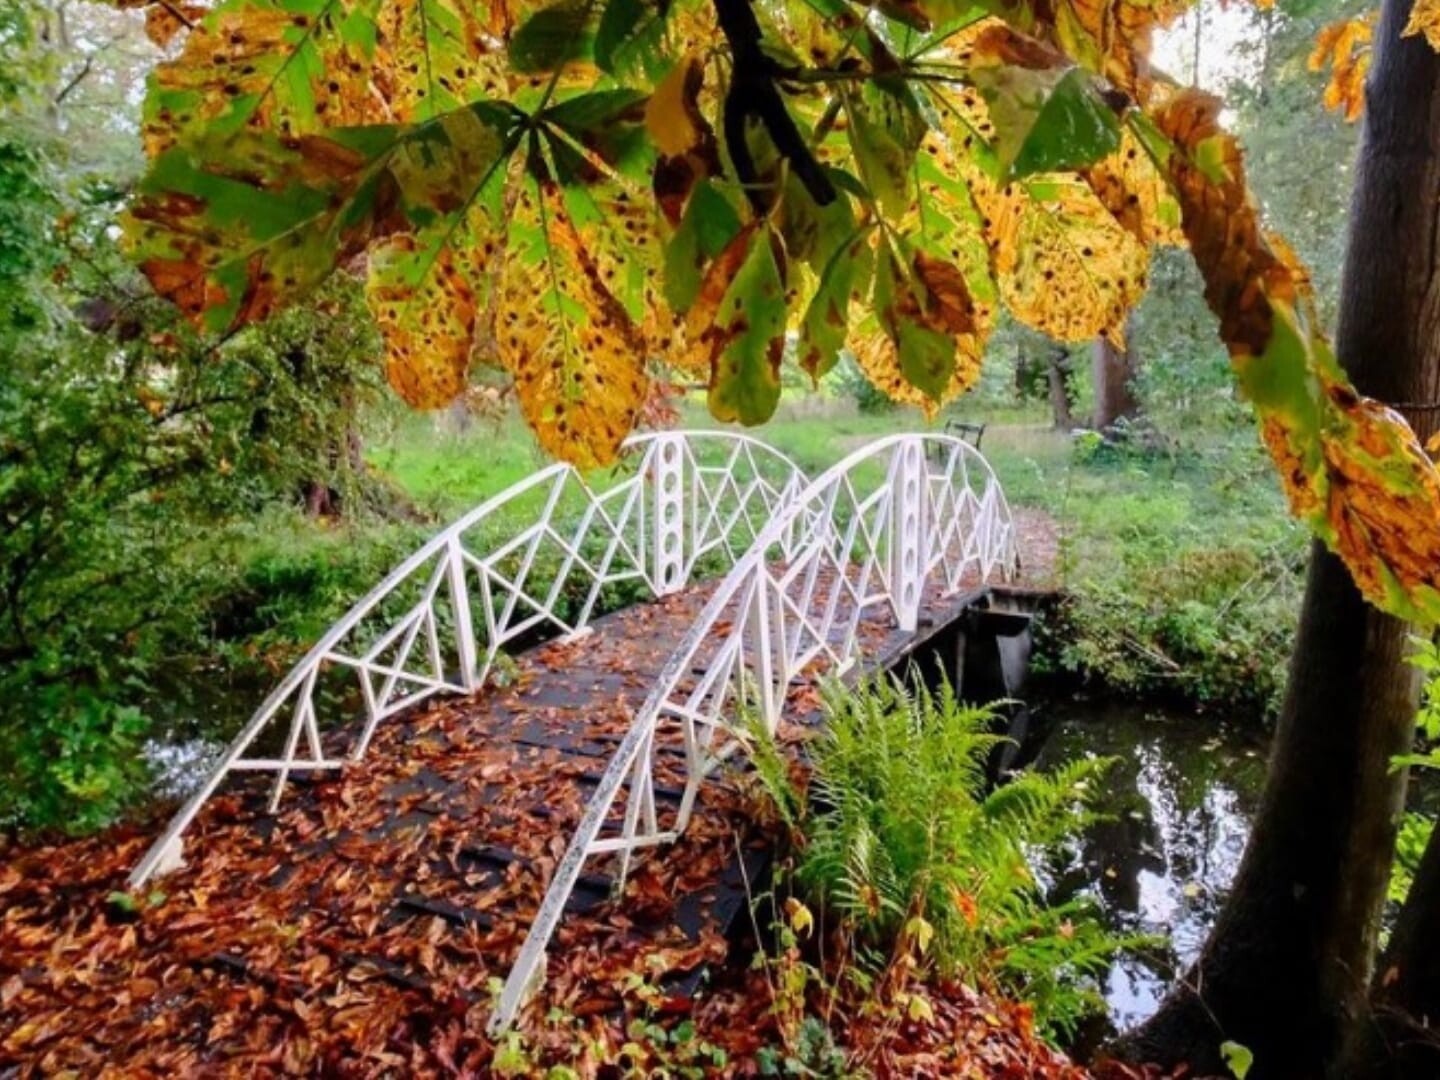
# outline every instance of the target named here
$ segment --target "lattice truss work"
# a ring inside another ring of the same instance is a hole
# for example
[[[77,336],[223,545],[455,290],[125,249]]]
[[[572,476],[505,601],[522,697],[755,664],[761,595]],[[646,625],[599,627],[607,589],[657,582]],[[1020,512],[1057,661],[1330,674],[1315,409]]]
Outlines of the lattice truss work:
[[[663,669],[596,788],[509,976],[491,1024],[497,1030],[509,1025],[543,973],[545,948],[587,859],[618,854],[621,884],[633,851],[675,840],[687,826],[702,781],[741,744],[736,718],[757,716],[774,732],[793,681],[823,672],[842,673],[862,656],[867,634],[915,630],[927,589],[945,595],[1013,575],[1017,567],[1016,537],[1008,504],[989,465],[974,447],[947,436],[899,435],[872,442],[829,469],[784,506],[730,569]],[[656,798],[657,749],[683,749],[685,781],[681,799],[662,812]]]
[[[335,769],[364,755],[380,722],[434,695],[474,693],[483,687],[502,653],[527,646],[547,636],[583,634],[597,609],[618,590],[659,597],[681,589],[698,576],[725,572],[763,539],[771,559],[789,556],[797,528],[769,529],[805,486],[805,476],[785,455],[745,435],[701,431],[633,436],[621,467],[605,478],[587,478],[561,463],[540,470],[464,515],[405,560],[327,632],[264,701],[205,780],[130,875],[132,888],[180,863],[183,832],[229,773],[255,770],[273,773],[272,812],[294,772]]]

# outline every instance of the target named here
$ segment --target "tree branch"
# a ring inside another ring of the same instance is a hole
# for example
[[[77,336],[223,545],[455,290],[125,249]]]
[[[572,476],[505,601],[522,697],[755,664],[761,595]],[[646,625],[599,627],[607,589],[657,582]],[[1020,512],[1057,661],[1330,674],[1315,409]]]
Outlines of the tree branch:
[[[731,48],[734,65],[731,84],[724,101],[723,131],[738,180],[745,185],[757,212],[766,209],[763,195],[753,186],[758,178],[744,137],[746,119],[753,116],[762,122],[779,152],[788,159],[795,174],[818,205],[827,205],[837,197],[833,184],[805,142],[788,111],[774,80],[781,72],[761,48],[761,29],[748,0],[714,0],[719,25]]]

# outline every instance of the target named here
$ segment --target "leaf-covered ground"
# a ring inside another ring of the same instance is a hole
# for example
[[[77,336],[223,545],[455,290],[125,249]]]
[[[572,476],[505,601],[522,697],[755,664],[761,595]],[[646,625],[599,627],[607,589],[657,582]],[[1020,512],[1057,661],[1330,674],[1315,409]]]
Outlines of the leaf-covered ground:
[[[507,687],[429,707],[383,726],[367,758],[340,774],[290,789],[277,816],[265,813],[265,789],[238,783],[210,802],[187,837],[188,866],[131,897],[122,894],[126,875],[155,834],[158,821],[116,829],[94,838],[6,851],[0,884],[0,1065],[20,1075],[190,1075],[270,1072],[488,1074],[495,1049],[484,1033],[497,978],[504,977],[600,770],[673,643],[705,597],[699,590],[620,612],[580,642],[543,645],[520,656]],[[701,1039],[727,1052],[727,1071],[750,1072],[761,1049],[779,1042],[767,981],[749,966],[753,945],[733,946],[720,929],[744,913],[745,885],[734,854],[746,851],[746,866],[762,865],[766,836],[752,823],[743,783],[733,777],[706,786],[701,808],[680,844],[638,862],[618,903],[606,895],[615,868],[592,859],[552,945],[542,1002],[524,1021],[534,1060],[572,1061],[583,1074],[603,1074],[621,1060],[627,1022],[640,1014],[662,1024],[692,1018]],[[870,1065],[889,1075],[1084,1076],[1034,1039],[1026,1010],[951,986],[925,1021],[857,1021],[845,1040],[871,1046]],[[681,786],[683,759],[661,744],[656,773],[662,817]],[[1029,579],[1047,572],[1046,520],[1022,521]],[[875,625],[867,637],[880,654],[896,646],[888,627]],[[812,712],[814,688],[794,689],[791,714]],[[707,981],[695,997],[682,993],[703,968]]]

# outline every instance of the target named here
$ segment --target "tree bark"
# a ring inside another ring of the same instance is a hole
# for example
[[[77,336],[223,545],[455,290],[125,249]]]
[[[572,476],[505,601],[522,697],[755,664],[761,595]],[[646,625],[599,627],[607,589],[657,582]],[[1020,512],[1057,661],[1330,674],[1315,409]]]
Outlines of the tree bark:
[[[1137,369],[1137,357],[1129,345],[1122,351],[1105,338],[1096,338],[1092,348],[1092,377],[1094,393],[1094,414],[1091,427],[1099,431],[1108,431],[1120,420],[1134,419],[1139,414],[1139,404],[1132,390],[1131,381]]]
[[[1342,1059],[1368,1009],[1366,997],[1406,777],[1389,765],[1412,741],[1418,679],[1406,659],[1407,626],[1365,604],[1341,563],[1317,543],[1313,548],[1301,621],[1261,808],[1231,894],[1196,964],[1154,1018],[1122,1044],[1123,1055],[1168,1063],[1190,1061],[1200,1072],[1226,1073],[1217,1048],[1223,1039],[1240,1042],[1256,1055],[1251,1078],[1351,1075]],[[1436,280],[1440,177],[1440,60],[1422,38],[1400,39],[1412,0],[1385,0],[1370,77],[1364,136],[1357,167],[1337,334],[1337,353],[1362,393],[1393,403],[1434,401],[1440,388],[1440,293]]]
[[[1435,830],[1427,846],[1373,983],[1370,1021],[1358,1028],[1350,1050],[1347,1071],[1350,1075],[1380,1080],[1427,1080],[1440,1075],[1440,829]]]
[[[1404,261],[1394,280],[1356,283],[1371,290],[1366,301],[1383,312],[1388,284],[1404,282],[1406,290],[1403,308],[1395,312],[1394,321],[1408,323],[1415,342],[1408,347],[1429,350],[1429,363],[1416,369],[1409,383],[1398,388],[1395,400],[1423,442],[1440,430],[1440,363],[1435,360],[1440,334],[1440,209],[1435,202],[1440,186],[1440,57],[1421,40],[1398,38],[1409,12],[1410,3],[1387,3],[1379,29],[1384,48],[1376,57],[1367,92],[1364,153],[1357,178],[1355,212],[1387,223],[1392,238],[1411,237],[1408,243],[1396,245],[1396,256]],[[1348,1074],[1381,1078],[1430,1078],[1440,1075],[1440,862],[1440,833],[1437,829],[1430,840],[1375,977],[1371,995],[1372,1015],[1354,1034],[1346,1066]]]

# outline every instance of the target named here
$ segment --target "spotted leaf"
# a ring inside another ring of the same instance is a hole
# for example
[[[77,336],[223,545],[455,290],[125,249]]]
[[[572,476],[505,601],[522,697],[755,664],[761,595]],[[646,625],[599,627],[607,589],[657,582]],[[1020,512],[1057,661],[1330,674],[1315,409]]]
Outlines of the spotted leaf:
[[[709,409],[718,419],[755,425],[771,417],[780,395],[780,366],[785,350],[786,316],[786,272],[778,238],[764,221],[753,221],[742,228],[707,269],[698,296],[687,317],[688,356],[683,365],[690,370],[709,370]]]
[[[518,190],[500,280],[495,333],[499,360],[512,375],[523,414],[546,451],[585,468],[611,463],[646,401],[649,381],[646,371],[648,347],[638,325],[603,282],[600,269],[570,215],[561,189],[552,181],[527,177]]]
[[[908,242],[885,242],[877,253],[872,303],[873,315],[863,322],[851,348],[870,382],[894,400],[917,405],[930,414],[973,384],[978,375],[982,342],[975,310],[963,273],[953,264],[931,257]]]
[[[293,138],[248,131],[210,135],[163,151],[143,179],[125,222],[127,245],[158,292],[176,302],[201,328],[222,333],[266,315],[280,305],[305,295],[338,265],[362,252],[371,241],[391,233],[412,231],[457,218],[492,181],[515,144],[512,114],[497,105],[480,103],[414,126],[378,125]]]
[[[978,204],[985,217],[985,230],[992,252],[992,263],[1005,305],[1017,319],[1060,341],[1079,342],[1103,335],[1120,345],[1126,315],[1145,291],[1148,250],[1118,223],[1085,182],[1070,174],[1049,174],[1016,181],[1001,189],[979,181],[974,188]]]
[[[387,347],[386,372],[391,386],[413,408],[432,409],[446,405],[464,393],[476,329],[477,300],[470,281],[441,235],[420,240],[408,234],[388,238],[371,249],[365,297]]]

